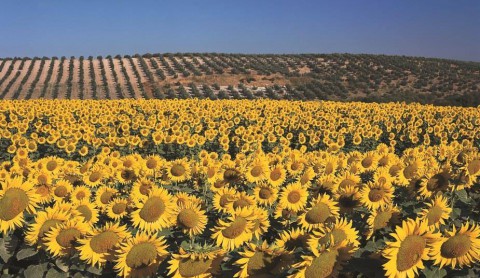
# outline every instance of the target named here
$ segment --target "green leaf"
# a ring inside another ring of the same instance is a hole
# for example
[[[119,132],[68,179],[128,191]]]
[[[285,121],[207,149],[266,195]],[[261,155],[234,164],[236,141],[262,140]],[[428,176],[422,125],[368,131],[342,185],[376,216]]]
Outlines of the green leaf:
[[[21,249],[20,250],[16,256],[17,260],[23,260],[23,259],[31,257],[37,254],[39,252],[33,248],[24,246],[26,247]]]
[[[50,268],[47,273],[45,277],[46,278],[63,278],[68,277],[68,275],[67,273],[63,273],[58,271],[54,268]]]
[[[101,269],[94,267],[90,266],[88,267],[87,267],[86,271],[93,274],[100,275],[102,274],[102,269]]]
[[[455,193],[458,197],[461,202],[465,203],[469,203],[469,198],[468,194],[465,189],[460,190],[456,191],[455,192]]]
[[[24,276],[27,278],[43,277],[43,274],[46,272],[47,268],[47,263],[43,263],[45,264],[37,265],[30,265],[24,272]]]
[[[447,275],[447,271],[444,269],[433,266],[430,268],[426,268],[422,270],[422,271],[426,278],[439,278],[446,277]]]
[[[69,268],[69,266],[61,259],[57,259],[55,262],[56,266],[61,270],[64,272],[68,272]]]
[[[4,262],[6,262],[13,256],[18,243],[18,239],[14,236],[12,234],[11,238],[10,236],[5,236],[4,238],[0,238],[0,256]]]

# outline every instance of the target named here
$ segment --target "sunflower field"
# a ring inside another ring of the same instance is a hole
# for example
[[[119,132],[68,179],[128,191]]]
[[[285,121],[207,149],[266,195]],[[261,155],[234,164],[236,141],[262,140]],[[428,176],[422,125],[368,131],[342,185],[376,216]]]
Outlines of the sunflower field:
[[[0,101],[0,265],[3,277],[252,277],[318,278],[323,277],[479,277],[480,271],[480,108],[440,107],[415,104],[393,103],[387,104],[258,100],[190,100],[52,100]]]

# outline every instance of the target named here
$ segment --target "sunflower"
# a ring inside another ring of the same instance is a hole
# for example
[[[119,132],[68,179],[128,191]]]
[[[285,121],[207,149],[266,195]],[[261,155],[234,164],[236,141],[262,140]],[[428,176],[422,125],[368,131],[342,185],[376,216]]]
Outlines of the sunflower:
[[[214,227],[212,237],[212,239],[216,240],[216,244],[224,249],[224,250],[229,251],[233,250],[242,245],[246,242],[251,240],[253,236],[252,231],[255,225],[254,221],[255,219],[255,215],[252,209],[247,207],[236,209],[229,218],[225,221],[220,219],[217,222],[217,226]]]
[[[381,207],[386,206],[392,202],[394,192],[394,188],[390,185],[386,183],[368,182],[362,189],[360,192],[360,200],[364,206],[370,210],[375,210]]]
[[[269,184],[273,187],[277,188],[281,185],[282,185],[286,178],[286,174],[287,172],[283,165],[279,163],[269,169],[269,171],[267,175],[267,180]]]
[[[243,252],[239,252],[240,257],[234,264],[240,267],[240,271],[235,274],[234,277],[244,278],[249,277],[275,277],[284,276],[289,269],[289,266],[293,263],[294,255],[287,251],[281,249],[269,247],[265,241],[260,245],[250,243],[246,245]]]
[[[275,240],[274,244],[280,248],[291,251],[295,251],[298,248],[303,248],[304,250],[307,249],[308,245],[309,233],[308,235],[306,231],[299,228],[293,228],[289,230],[283,230],[279,238]]]
[[[137,168],[120,167],[115,171],[115,176],[116,180],[122,184],[129,184],[133,183],[138,180],[139,176],[139,169]]]
[[[177,160],[171,161],[167,163],[166,168],[166,172],[168,176],[169,179],[174,182],[182,182],[188,180],[190,177],[191,172],[191,168],[189,164],[186,159],[179,159]]]
[[[232,211],[238,208],[247,207],[251,207],[256,206],[256,202],[254,197],[244,192],[238,192],[234,197],[233,201],[227,204],[228,211]]]
[[[77,218],[71,218],[67,221],[50,228],[49,232],[45,233],[45,237],[44,241],[48,252],[50,252],[53,256],[58,257],[69,256],[74,254],[75,250],[74,246],[74,242],[87,233],[90,229],[87,223],[84,222]]]
[[[102,186],[97,189],[95,198],[95,202],[96,206],[102,211],[106,211],[105,210],[107,206],[115,196],[118,191],[114,188],[107,186]]]
[[[164,162],[160,156],[156,155],[150,155],[143,160],[141,165],[143,170],[145,171],[147,175],[154,176],[162,167]]]
[[[81,202],[79,201],[85,200],[89,200],[91,195],[91,192],[89,188],[85,186],[78,186],[76,187],[75,187],[71,194],[71,202],[74,203]]]
[[[454,225],[450,231],[446,231],[447,237],[442,237],[437,241],[433,243],[430,251],[430,255],[435,265],[440,265],[441,269],[446,265],[454,269],[457,266],[461,268],[465,266],[469,267],[480,260],[480,229],[477,224],[470,225],[470,222],[465,222],[458,231]]]
[[[42,168],[51,173],[52,173],[52,176],[56,176],[61,169],[63,164],[63,159],[54,156],[51,156],[41,159],[41,162],[39,161],[41,164],[42,162]]]
[[[105,170],[100,167],[99,165],[95,165],[92,169],[83,174],[83,181],[87,186],[91,187],[95,187],[101,184],[103,180],[106,176]]]
[[[423,269],[424,267],[423,261],[429,259],[429,253],[433,244],[440,236],[440,234],[430,231],[426,221],[408,219],[403,221],[401,226],[397,226],[395,232],[390,234],[396,241],[386,242],[386,246],[382,253],[384,257],[388,260],[383,266],[386,272],[385,275],[389,277],[413,277],[418,274],[418,269]]]
[[[33,246],[39,243],[42,247],[45,242],[45,234],[49,232],[53,228],[63,223],[71,218],[70,212],[60,210],[56,207],[52,208],[46,208],[45,211],[41,211],[37,212],[36,216],[32,223],[31,223],[25,236],[25,240],[29,245]]]
[[[236,190],[232,188],[225,187],[216,192],[213,198],[213,203],[214,209],[220,212],[227,212],[229,209],[229,204],[233,202],[236,198],[237,192]]]
[[[261,156],[257,156],[246,168],[244,172],[245,173],[245,177],[248,182],[253,183],[266,179],[269,171],[268,166],[268,162],[265,157]]]
[[[199,205],[192,203],[182,204],[178,205],[174,212],[174,216],[176,220],[176,225],[181,228],[183,233],[187,234],[191,237],[201,234],[205,228],[208,220],[204,210],[202,210]]]
[[[422,161],[420,157],[418,157],[411,160],[403,163],[403,164],[399,170],[399,171],[395,173],[397,178],[397,182],[401,185],[407,185],[411,183],[409,182],[416,182],[422,175],[422,174],[425,170],[425,165],[423,161]],[[392,168],[390,168],[389,171],[392,172]]]
[[[294,159],[288,159],[286,162],[286,168],[289,174],[294,177],[300,174],[303,170],[305,166],[304,162],[302,159],[298,159],[292,158]]]
[[[389,186],[393,185],[394,179],[390,174],[387,168],[377,168],[373,175],[373,182],[374,182],[378,184]]]
[[[303,186],[310,186],[311,181],[315,178],[316,174],[312,167],[307,167],[302,174],[298,177],[297,181]]]
[[[73,190],[73,185],[67,180],[63,179],[56,182],[55,183],[53,188],[52,189],[53,197],[56,201],[60,201],[65,200],[68,196]]]
[[[289,278],[320,278],[337,277],[339,273],[342,269],[341,262],[338,260],[339,254],[338,250],[335,248],[327,248],[324,246],[316,253],[319,255],[309,256],[301,256],[301,262],[297,263],[291,266],[297,271],[295,273],[289,276]]]
[[[284,208],[297,212],[303,209],[307,203],[308,193],[307,189],[303,187],[300,183],[296,182],[295,183],[291,183],[284,188],[279,198],[279,204]]]
[[[278,190],[274,187],[267,185],[269,184],[263,183],[258,183],[253,190],[254,197],[257,203],[261,205],[270,206],[277,200],[278,194],[277,196]]]
[[[439,192],[442,192],[448,189],[450,184],[449,180],[451,175],[447,171],[441,170],[440,171],[434,170],[429,170],[420,180],[420,188],[418,193],[424,198],[429,198]]]
[[[121,198],[114,198],[107,206],[105,211],[107,216],[115,221],[119,221],[125,217],[128,213],[128,208],[129,202],[127,199]]]
[[[445,224],[445,220],[448,220],[453,209],[449,206],[447,198],[441,195],[437,195],[431,202],[427,203],[427,208],[424,208],[418,215],[419,219],[427,221],[429,227],[438,228],[442,225]]]
[[[24,211],[34,215],[37,204],[40,202],[40,197],[36,194],[32,183],[27,181],[24,183],[22,177],[15,177],[7,180],[1,184],[0,197],[0,231],[4,234],[8,233],[18,227],[21,227],[24,222]]]
[[[103,227],[90,231],[86,237],[82,239],[78,239],[79,246],[76,248],[79,252],[80,259],[95,267],[96,265],[100,266],[104,265],[108,261],[113,261],[115,252],[121,242],[130,235],[125,226],[121,226],[117,223],[106,223]]]
[[[221,270],[220,265],[225,253],[223,250],[197,251],[187,251],[180,247],[179,250],[179,254],[172,254],[172,257],[169,261],[169,270],[168,275],[173,278],[182,278],[186,277],[203,278],[209,278],[216,274],[220,274]]]
[[[93,226],[93,225],[97,223],[99,215],[98,209],[94,206],[96,205],[92,203],[87,200],[83,200],[74,204],[72,213],[74,216],[78,216],[81,219],[88,224]]]
[[[359,162],[359,166],[361,167],[360,172],[365,173],[363,172],[371,171],[375,171],[378,166],[378,154],[375,152],[377,151],[370,151],[363,154],[361,159]]]
[[[127,277],[142,277],[151,276],[155,274],[161,262],[165,259],[168,254],[166,240],[162,237],[139,232],[133,238],[129,238],[124,242],[120,244],[114,268],[118,272],[120,276]]]
[[[319,229],[312,232],[311,236],[308,241],[309,248],[314,254],[318,256],[322,246],[329,245],[330,247],[334,247],[338,249],[340,258],[345,260],[349,258],[358,248],[360,244],[359,239],[358,232],[353,226],[353,221],[348,221],[344,218],[336,219],[335,223],[331,224]]]
[[[275,208],[274,214],[274,218],[278,220],[282,225],[286,226],[291,224],[297,221],[297,212],[283,207],[282,205],[278,204]]]
[[[332,221],[339,216],[339,209],[336,202],[327,194],[324,194],[319,196],[315,199],[310,202],[310,206],[306,209],[305,213],[300,214],[298,218],[298,222],[302,228],[310,232],[312,229],[319,228],[328,221]]]
[[[339,190],[343,188],[349,187],[356,187],[360,184],[361,180],[360,176],[356,174],[350,173],[352,172],[345,171],[345,172],[337,177],[337,181],[336,190]]]
[[[336,191],[334,195],[334,199],[338,202],[338,205],[340,209],[340,213],[352,213],[361,203],[360,201],[361,195],[359,191],[359,188],[355,186],[347,186],[340,188]]]
[[[371,215],[368,217],[367,222],[369,229],[366,234],[368,240],[377,230],[383,229],[387,227],[393,227],[400,223],[401,214],[398,208],[390,204],[390,205],[378,209],[373,211]]]
[[[258,207],[254,207],[253,209],[255,217],[253,221],[255,225],[252,229],[252,232],[254,236],[254,238],[259,239],[261,239],[261,236],[266,233],[269,227],[270,227],[269,216],[268,211],[264,209]]]
[[[164,228],[171,226],[173,218],[173,210],[174,206],[173,199],[166,189],[162,188],[153,188],[149,194],[148,198],[144,200],[140,200],[137,206],[139,208],[133,211],[131,215],[133,226],[147,232],[156,232]]]
[[[203,201],[202,199],[192,195],[190,195],[184,192],[179,191],[179,192],[176,193],[174,197],[174,203],[178,206],[183,205],[187,205],[192,204],[201,206],[202,204],[203,206]]]
[[[148,179],[145,178],[141,178],[136,181],[133,184],[130,194],[133,198],[138,200],[147,198],[151,190],[155,185],[156,184],[152,181]]]

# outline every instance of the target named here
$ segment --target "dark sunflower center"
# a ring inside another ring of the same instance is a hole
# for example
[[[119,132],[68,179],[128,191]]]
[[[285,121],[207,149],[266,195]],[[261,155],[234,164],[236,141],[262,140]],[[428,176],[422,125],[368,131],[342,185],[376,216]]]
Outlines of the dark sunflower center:
[[[43,175],[39,175],[41,176],[38,176],[37,180],[39,184],[47,184],[48,180],[47,176]]]
[[[418,261],[420,261],[426,246],[426,242],[424,238],[420,236],[416,235],[410,235],[405,238],[400,247],[398,251],[397,258],[397,271],[405,271],[410,269],[417,264]]]
[[[248,223],[246,219],[242,217],[237,217],[230,225],[229,227],[225,228],[222,232],[223,236],[229,239],[233,239],[238,237],[239,236],[244,232],[246,228]]]
[[[385,192],[382,189],[374,188],[372,189],[371,189],[368,195],[370,201],[373,202],[378,202],[382,200],[384,196]]]
[[[268,188],[262,187],[259,191],[259,197],[262,199],[269,199],[271,197],[272,193],[270,189]]]
[[[76,208],[80,213],[83,218],[84,216],[85,221],[90,221],[92,217],[92,212],[88,206],[84,205],[81,205]]]
[[[11,188],[6,191],[4,195],[0,200],[0,219],[4,221],[9,221],[13,219],[27,208],[29,200],[28,195],[22,189],[16,188]]]
[[[60,231],[56,238],[57,243],[64,248],[70,248],[78,237],[80,237],[81,233],[80,231],[75,228],[71,228]]]
[[[66,187],[64,186],[57,186],[54,191],[54,194],[58,197],[64,197],[66,196],[68,192]]]
[[[305,273],[305,278],[324,278],[328,277],[333,273],[337,259],[338,251],[333,250],[321,253],[319,257],[317,257],[312,261],[311,265],[306,268]]]
[[[99,253],[104,253],[108,252],[117,244],[119,240],[119,236],[115,233],[111,231],[106,231],[92,237],[92,238],[90,242],[90,246],[94,252]]]
[[[148,169],[155,169],[158,165],[157,161],[154,159],[149,159],[148,161],[147,159],[146,165]]]
[[[296,162],[295,162],[291,164],[291,170],[295,171],[299,169],[300,167],[300,163]]]
[[[328,163],[325,167],[325,174],[329,175],[329,174],[333,173],[334,169],[334,166],[330,163]]]
[[[157,251],[155,247],[152,243],[147,242],[143,242],[135,245],[131,248],[126,257],[126,265],[131,268],[138,268],[149,265],[155,261],[157,257]]]
[[[263,170],[261,166],[254,166],[251,170],[250,172],[253,177],[259,177],[263,172]]]
[[[273,259],[274,259],[272,256],[260,251],[257,251],[249,260],[248,262],[247,269],[248,274],[251,276],[257,277],[257,275],[262,275],[259,277],[274,277],[269,272],[272,267]]]
[[[207,173],[207,177],[210,178],[214,177],[216,173],[216,172],[215,168],[208,168]]]
[[[238,208],[245,207],[249,206],[251,204],[246,200],[241,198],[236,200],[235,200],[233,204],[233,208],[236,209]]]
[[[430,178],[427,183],[427,190],[431,191],[440,190],[445,187],[448,186],[448,179],[447,179],[441,174],[436,174]]]
[[[125,180],[130,181],[130,180],[134,180],[136,177],[134,170],[128,169],[123,169],[121,173],[121,177]]]
[[[100,197],[100,199],[101,203],[106,204],[108,204],[111,200],[114,195],[114,192],[109,191],[105,191],[105,193],[104,191]]]
[[[439,222],[442,218],[443,211],[441,207],[437,206],[432,206],[434,207],[430,208],[426,216],[426,217],[428,221],[428,225],[433,225]]]
[[[290,203],[296,203],[300,200],[301,196],[299,192],[297,191],[293,191],[288,194],[287,198]]]
[[[57,167],[58,165],[56,161],[49,161],[46,166],[46,169],[49,171],[54,171]]]
[[[228,194],[224,194],[226,195],[222,195],[220,199],[219,203],[221,207],[225,207],[229,202],[230,204],[230,200],[232,196]]]
[[[43,197],[48,196],[50,192],[49,187],[44,185],[42,185],[37,187],[36,186],[36,190],[35,192]]]
[[[373,161],[374,160],[370,157],[367,157],[363,159],[361,163],[364,168],[369,168],[371,165],[372,167]]]
[[[301,247],[305,248],[305,247],[307,244],[307,237],[303,235],[301,235],[296,238],[292,238],[286,241],[285,244],[285,248],[288,250],[292,250]]]
[[[272,181],[276,181],[280,179],[282,175],[281,170],[279,169],[274,169],[270,174],[270,178]]]
[[[195,277],[205,273],[208,271],[213,261],[211,259],[207,260],[197,260],[187,259],[183,259],[179,261],[179,265],[178,269],[181,276],[182,277]]]
[[[414,164],[410,165],[408,165],[403,171],[405,178],[410,179],[414,178],[418,170],[416,165]]]
[[[318,203],[320,204],[317,204],[308,211],[305,216],[305,220],[309,223],[311,224],[315,224],[322,223],[326,221],[330,215],[330,211],[329,206],[323,203]]]
[[[349,179],[345,179],[341,181],[339,185],[339,188],[342,189],[346,188],[348,186],[353,186],[353,188],[356,184],[355,182]]]
[[[472,242],[468,236],[463,234],[459,234],[450,238],[442,244],[441,249],[441,253],[442,257],[449,258],[457,258],[466,255],[470,250]]]
[[[480,160],[476,159],[477,160],[473,160],[467,165],[467,169],[470,175],[474,175],[478,173],[480,170]]]
[[[76,194],[76,198],[79,200],[80,200],[86,197],[86,196],[85,192],[81,191],[80,191]]]
[[[376,230],[381,229],[387,227],[388,224],[392,216],[392,212],[390,211],[386,211],[382,212],[379,212],[374,219],[373,226],[373,230]]]
[[[178,214],[177,219],[177,221],[184,227],[190,229],[196,227],[199,221],[199,218],[197,214],[194,210],[190,209],[184,209]]]
[[[114,213],[118,215],[119,214],[123,214],[121,213],[125,212],[126,208],[126,204],[122,202],[123,203],[115,203],[112,207],[112,209],[113,213]]]
[[[179,164],[174,164],[170,170],[172,175],[176,177],[179,177],[183,175],[186,171],[186,170],[183,165]]]
[[[392,177],[397,176],[401,169],[398,165],[394,165],[389,168],[389,173]]]
[[[53,219],[49,219],[44,222],[40,228],[38,234],[38,238],[41,239],[45,236],[44,235],[59,224],[63,223],[62,222],[61,220]]]
[[[140,193],[143,195],[148,195],[152,186],[149,184],[142,184],[139,189]]]
[[[388,163],[388,156],[383,156],[383,157],[379,159],[378,164],[380,166],[386,166]]]
[[[99,172],[92,172],[89,176],[89,181],[93,183],[94,183],[100,180],[101,178],[101,173]]]
[[[237,170],[233,169],[226,169],[224,173],[224,180],[230,183],[233,182],[237,181],[239,178],[239,174]]]
[[[165,206],[164,202],[162,198],[155,196],[151,196],[145,203],[143,207],[140,211],[139,216],[144,220],[148,222],[155,222],[165,211]]]

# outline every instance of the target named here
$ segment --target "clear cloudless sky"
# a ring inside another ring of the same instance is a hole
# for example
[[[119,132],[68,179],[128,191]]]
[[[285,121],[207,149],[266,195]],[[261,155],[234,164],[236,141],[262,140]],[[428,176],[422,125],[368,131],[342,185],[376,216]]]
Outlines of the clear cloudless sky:
[[[480,0],[340,0],[334,1],[306,0],[179,0],[175,1],[73,0],[2,0],[0,4],[0,57],[27,56],[86,56],[146,53],[185,52],[270,53],[365,53],[421,56],[480,61]]]

